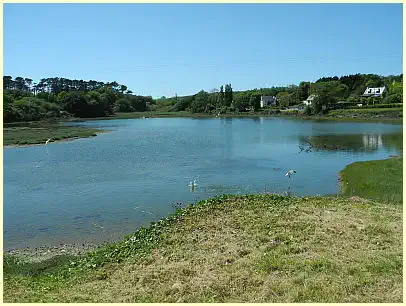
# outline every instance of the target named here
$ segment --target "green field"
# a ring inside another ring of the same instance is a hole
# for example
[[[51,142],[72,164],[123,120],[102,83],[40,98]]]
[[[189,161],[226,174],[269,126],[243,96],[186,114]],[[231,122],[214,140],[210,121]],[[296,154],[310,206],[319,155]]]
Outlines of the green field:
[[[361,162],[356,162],[345,167],[340,173],[342,181],[341,182],[343,193],[348,196],[355,195],[362,197],[370,198],[384,202],[402,204],[403,194],[402,192],[403,182],[402,172],[403,168],[403,158],[391,158],[386,160],[381,160]]]

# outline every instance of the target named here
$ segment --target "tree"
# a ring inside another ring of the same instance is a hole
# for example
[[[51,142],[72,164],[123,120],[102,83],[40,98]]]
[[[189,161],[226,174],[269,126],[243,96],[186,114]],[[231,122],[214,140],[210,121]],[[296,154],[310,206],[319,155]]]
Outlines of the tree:
[[[106,106],[104,102],[101,98],[101,94],[99,92],[95,91],[91,91],[86,93],[85,97],[88,105],[86,112],[88,117],[94,117],[105,116],[106,114]]]
[[[250,105],[254,110],[254,111],[258,111],[260,109],[260,105],[261,97],[259,94],[252,94],[250,97],[249,103]]]
[[[3,90],[12,89],[14,89],[14,81],[12,80],[12,76],[3,76]]]
[[[194,113],[200,113],[205,111],[207,105],[209,100],[208,95],[208,93],[203,90],[201,90],[195,97],[193,102],[191,105],[191,111]]]
[[[233,101],[233,93],[232,89],[231,84],[227,84],[226,86],[225,84],[224,97],[224,105],[227,106],[231,106],[231,105]]]
[[[250,95],[247,93],[243,92],[234,95],[234,106],[237,111],[242,112],[246,110],[246,108],[249,108],[250,106]]]
[[[9,122],[19,121],[19,115],[16,109],[15,105],[15,101],[13,96],[9,94],[4,93],[3,98],[3,118],[4,122],[8,123]]]
[[[14,83],[15,81],[15,88],[18,90],[24,90],[26,89],[25,82],[24,78],[20,77],[16,77]]]
[[[183,111],[190,107],[194,100],[194,96],[186,96],[188,97],[184,97],[180,98],[178,102],[174,105],[173,110],[174,111]]]
[[[114,104],[114,110],[118,112],[131,112],[132,110],[131,104],[129,100],[126,98],[121,98],[117,100],[116,100]]]
[[[59,115],[59,108],[56,104],[47,102],[41,99],[36,98],[32,97],[24,97],[16,101],[15,102],[13,107],[14,115],[21,121],[36,121],[46,117],[54,117]]]
[[[303,101],[307,99],[309,95],[310,86],[310,82],[302,82],[299,84],[298,91],[298,97],[299,101]]]
[[[123,85],[121,85],[120,88],[121,93],[125,93],[123,92],[127,90],[127,86]]]
[[[223,86],[221,86],[220,89],[217,101],[217,107],[221,107],[224,106],[224,93]]]
[[[85,97],[78,92],[69,92],[67,93],[66,93],[60,97],[60,102],[63,109],[72,114],[73,114],[78,117],[87,117],[88,113],[88,105]]]
[[[217,106],[218,98],[219,93],[217,92],[213,92],[213,89],[212,91],[209,95],[209,104],[213,105],[216,109]]]
[[[285,91],[281,91],[283,92],[279,92],[276,96],[276,100],[277,99],[279,105],[287,107],[288,105],[289,107],[289,93]]]
[[[31,87],[32,83],[33,80],[29,78],[25,78],[25,81],[28,91],[31,91]]]
[[[309,105],[307,105],[304,110],[304,114],[309,116],[313,114],[313,108]]]
[[[132,111],[135,111],[142,112],[146,111],[147,106],[147,102],[149,99],[149,97],[138,96],[134,95],[135,96],[130,96],[129,98],[132,109]]]
[[[316,83],[311,85],[311,93],[316,96],[313,102],[313,107],[316,114],[323,112],[323,113],[327,112],[328,106],[337,102],[338,98],[342,97],[343,93],[346,89],[346,85],[341,84],[337,81],[328,81],[326,82],[322,82]]]

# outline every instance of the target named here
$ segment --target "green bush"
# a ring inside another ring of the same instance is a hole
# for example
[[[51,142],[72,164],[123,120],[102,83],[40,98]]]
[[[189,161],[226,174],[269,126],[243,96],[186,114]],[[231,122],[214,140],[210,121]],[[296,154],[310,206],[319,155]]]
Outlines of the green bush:
[[[388,104],[402,104],[403,100],[403,97],[401,93],[395,93],[397,94],[388,95],[384,100],[385,103]]]
[[[314,112],[313,108],[309,105],[307,105],[304,110],[304,114],[309,116],[313,114],[314,114]]]

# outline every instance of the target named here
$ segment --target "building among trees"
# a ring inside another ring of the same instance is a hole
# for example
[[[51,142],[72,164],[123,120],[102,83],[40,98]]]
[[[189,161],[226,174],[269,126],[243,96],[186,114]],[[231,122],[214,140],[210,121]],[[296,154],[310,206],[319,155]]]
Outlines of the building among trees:
[[[379,87],[373,88],[367,87],[362,97],[378,97],[382,96],[386,88],[384,85],[383,87]]]
[[[260,105],[261,108],[264,108],[266,106],[271,105],[275,106],[277,101],[276,97],[274,96],[261,96]]]
[[[316,95],[312,94],[313,95],[310,95],[307,99],[303,101],[303,105],[304,104],[307,106],[312,105],[314,98],[315,100]]]

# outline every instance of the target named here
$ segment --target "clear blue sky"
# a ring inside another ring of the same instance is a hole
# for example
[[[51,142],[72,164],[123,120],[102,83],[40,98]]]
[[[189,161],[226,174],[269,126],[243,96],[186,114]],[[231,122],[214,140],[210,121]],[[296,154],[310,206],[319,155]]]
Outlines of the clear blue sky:
[[[192,95],[202,89],[208,90],[230,82],[234,90],[239,90],[290,84],[297,84],[301,81],[314,81],[323,76],[337,76],[356,73],[397,74],[402,73],[402,4],[346,4],[337,4],[4,4],[4,75],[31,77],[35,81],[45,77],[61,77],[86,80],[115,81],[126,85],[137,94],[154,96]]]

